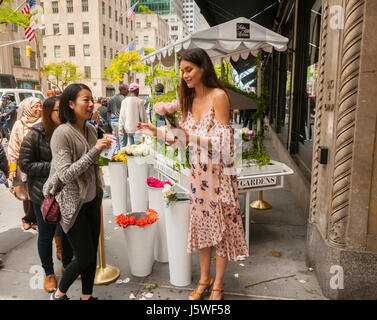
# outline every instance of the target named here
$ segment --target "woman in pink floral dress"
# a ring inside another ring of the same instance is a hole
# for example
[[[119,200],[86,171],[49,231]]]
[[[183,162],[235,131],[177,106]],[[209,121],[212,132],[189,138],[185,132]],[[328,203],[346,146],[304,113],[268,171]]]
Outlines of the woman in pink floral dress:
[[[190,229],[188,243],[188,252],[199,250],[201,277],[197,287],[189,296],[189,300],[199,300],[203,298],[203,293],[213,285],[210,299],[216,300],[222,298],[223,284],[223,279],[227,263],[231,259],[236,260],[239,255],[249,256],[241,218],[238,191],[233,159],[234,150],[233,129],[229,123],[230,115],[230,103],[224,87],[217,77],[212,63],[206,52],[201,49],[190,49],[183,53],[180,60],[180,67],[182,71],[182,77],[180,87],[180,102],[182,110],[182,120],[178,128],[182,130],[186,138],[185,144],[191,146],[190,159],[191,168],[190,219]],[[214,282],[211,277],[210,270],[212,247],[216,247],[216,276]],[[154,126],[147,124],[139,124],[139,129],[151,132],[157,136],[157,130]],[[170,145],[173,141],[167,141]]]

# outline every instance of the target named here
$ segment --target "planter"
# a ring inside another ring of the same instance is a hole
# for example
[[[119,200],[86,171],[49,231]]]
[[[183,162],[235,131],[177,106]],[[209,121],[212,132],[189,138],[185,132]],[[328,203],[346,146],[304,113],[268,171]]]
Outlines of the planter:
[[[154,257],[156,261],[161,262],[168,262],[168,251],[166,231],[166,227],[164,207],[164,201],[162,192],[162,188],[148,187],[149,208],[156,210],[159,216],[159,220],[155,223],[157,227],[154,250]]]
[[[189,200],[178,201],[165,208],[167,240],[168,244],[169,270],[171,284],[177,286],[186,286],[190,284],[192,279],[191,254],[187,252],[190,217],[189,208],[190,207]]]
[[[108,165],[109,170],[111,190],[111,197],[112,201],[113,215],[118,215],[127,211],[127,164],[122,162],[109,162],[109,167]]]
[[[148,165],[146,157],[140,157],[128,156],[127,161],[128,165],[129,183],[130,190],[131,210],[134,212],[139,212],[147,210],[148,206],[148,198],[146,197],[147,191],[147,187],[146,182],[148,175]]]
[[[270,160],[270,164],[268,165],[263,166],[259,167],[259,166],[255,164],[251,164],[251,165],[252,166],[248,167],[237,168],[237,176],[241,176],[254,175],[262,174],[277,173],[282,171],[282,164],[279,162],[272,160]]]
[[[154,260],[154,249],[155,237],[157,229],[157,223],[150,224],[146,227],[142,227],[130,225],[124,229],[124,234],[126,242],[125,245],[129,264],[132,275],[139,277],[144,277],[149,275],[152,271]],[[138,215],[145,215],[144,211],[139,213],[132,213],[135,217]]]

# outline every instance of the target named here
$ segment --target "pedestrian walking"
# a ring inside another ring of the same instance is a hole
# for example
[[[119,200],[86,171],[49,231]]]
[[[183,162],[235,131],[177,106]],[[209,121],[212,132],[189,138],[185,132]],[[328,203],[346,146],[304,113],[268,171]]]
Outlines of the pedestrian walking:
[[[20,110],[18,113],[18,119],[15,123],[12,130],[8,146],[8,155],[10,172],[9,175],[9,179],[12,183],[11,191],[20,199],[24,199],[23,204],[25,215],[22,219],[23,227],[26,231],[32,228],[36,230],[38,229],[36,219],[31,200],[30,199],[27,188],[27,178],[26,174],[22,172],[18,166],[19,155],[21,144],[24,138],[28,133],[33,125],[34,125],[41,121],[41,100],[33,97],[29,97],[20,102]]]
[[[122,102],[120,114],[119,119],[119,135],[127,134],[128,138],[128,144],[140,144],[140,135],[136,134],[137,128],[137,124],[140,122],[144,123],[147,122],[147,117],[145,109],[143,100],[138,98],[139,94],[139,86],[136,82],[129,85],[129,97],[125,98]],[[121,148],[125,146],[121,146]]]
[[[51,194],[55,196],[60,208],[61,216],[60,224],[67,236],[73,249],[75,258],[67,267],[58,285],[58,289],[51,294],[50,300],[67,300],[67,291],[78,276],[81,274],[82,284],[82,300],[89,300],[97,299],[92,296],[93,287],[96,270],[97,252],[100,230],[101,215],[100,210],[102,199],[102,182],[99,172],[98,159],[101,151],[110,146],[111,141],[106,139],[97,139],[97,133],[95,128],[86,121],[91,118],[94,106],[91,89],[83,84],[71,84],[63,91],[60,102],[59,117],[62,124],[53,133],[50,144],[52,152],[52,158],[50,174],[48,179],[44,186],[43,191],[45,197]]]
[[[0,144],[0,185],[3,184],[8,188],[9,187],[7,177],[8,179],[9,173],[9,168],[8,161],[3,145]]]
[[[115,134],[118,140],[120,148],[126,145],[127,143],[127,136],[123,131],[121,136],[118,131],[119,123],[119,118],[122,101],[125,99],[128,94],[129,89],[127,85],[125,84],[120,84],[119,87],[119,94],[116,95],[111,98],[109,103],[107,120],[111,124],[112,130],[114,135]]]
[[[1,97],[2,103],[0,108],[0,112],[1,122],[3,122],[3,129],[5,129],[5,133],[11,132],[17,117],[17,109],[16,104],[12,101],[10,97],[6,95],[5,95]],[[10,137],[5,137],[8,138]]]
[[[107,98],[103,98],[99,101],[100,105],[98,109],[99,114],[103,123],[102,125],[102,129],[103,129],[105,133],[107,133],[111,134],[112,132],[111,124],[108,122],[107,118],[107,114],[109,102]]]
[[[61,225],[48,224],[43,220],[43,216],[40,208],[44,199],[43,192],[43,187],[49,175],[52,157],[50,145],[51,136],[60,123],[59,116],[59,97],[54,96],[45,100],[42,107],[42,121],[32,126],[30,131],[25,137],[21,145],[19,157],[19,166],[22,172],[27,174],[28,189],[30,198],[33,204],[33,208],[35,213],[38,227],[38,241],[37,243],[39,256],[45,273],[44,289],[48,292],[54,291],[57,287],[56,279],[53,264],[53,259],[52,252],[53,246],[52,242],[57,228],[61,229]],[[56,240],[58,249],[61,243],[61,258],[64,269],[68,266],[72,259],[73,254],[72,249],[65,234],[59,231],[59,240]],[[60,257],[58,251],[56,256]]]
[[[190,300],[201,300],[204,292],[213,286],[210,299],[217,300],[222,298],[223,286],[223,281],[228,259],[236,260],[238,256],[243,255],[247,256],[248,252],[241,218],[237,182],[233,160],[234,152],[233,129],[229,123],[230,115],[230,102],[223,85],[217,78],[213,65],[207,53],[201,49],[192,49],[184,52],[180,60],[180,68],[183,73],[180,86],[180,100],[182,115],[182,120],[177,128],[182,130],[186,138],[185,145],[189,144],[193,146],[190,180],[191,184],[190,195],[190,224],[188,244],[188,251],[192,252],[198,249],[200,262],[201,276],[197,287],[189,296]],[[138,124],[139,129],[146,133],[163,137],[165,136],[163,132],[156,133],[159,129],[149,124]],[[211,277],[210,268],[212,251],[212,247],[216,247],[216,276],[214,282]],[[208,160],[204,159],[202,152],[207,152]],[[167,144],[172,144],[172,139],[168,138]],[[202,149],[202,145],[207,146],[207,150]],[[226,152],[230,147],[230,152],[228,157]],[[199,141],[204,143],[192,143]]]

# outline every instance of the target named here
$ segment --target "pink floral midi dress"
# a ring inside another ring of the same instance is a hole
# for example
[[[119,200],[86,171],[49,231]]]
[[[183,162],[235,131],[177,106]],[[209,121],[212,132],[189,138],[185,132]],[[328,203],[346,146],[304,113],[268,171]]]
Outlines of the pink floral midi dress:
[[[237,178],[234,170],[227,171],[227,167],[233,167],[233,163],[229,166],[222,160],[218,161],[213,159],[223,159],[223,152],[227,146],[230,150],[230,159],[233,159],[234,151],[233,128],[229,125],[222,124],[215,119],[215,112],[212,106],[198,124],[189,110],[183,128],[193,135],[209,138],[212,144],[212,149],[200,148],[197,143],[190,142],[191,152],[190,189],[190,224],[188,244],[188,252],[192,252],[203,248],[215,246],[217,255],[235,260],[241,255],[248,256],[248,252],[240,212]]]

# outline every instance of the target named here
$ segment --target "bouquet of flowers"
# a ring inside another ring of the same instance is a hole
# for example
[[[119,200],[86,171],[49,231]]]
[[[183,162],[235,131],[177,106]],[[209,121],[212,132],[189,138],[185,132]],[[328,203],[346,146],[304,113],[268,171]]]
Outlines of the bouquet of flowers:
[[[156,222],[158,219],[159,221],[159,216],[157,212],[153,209],[149,209],[145,211],[146,217],[144,216],[140,217],[137,221],[135,217],[136,216],[120,214],[116,217],[115,222],[120,226],[124,228],[126,228],[130,225],[138,226],[141,227],[145,227]]]
[[[169,184],[165,184],[163,187],[162,194],[163,192],[164,197],[167,202],[167,206],[168,206],[173,202],[177,201],[178,199],[178,198],[173,186]]]
[[[108,164],[110,160],[102,157],[100,156],[98,160],[98,165],[101,166],[108,166]]]
[[[149,147],[148,145],[143,143],[144,144],[135,145],[137,144],[131,145],[129,145],[121,149],[121,152],[124,152],[126,155],[131,156],[148,156],[149,154]]]
[[[242,128],[241,131],[241,136],[243,141],[249,141],[253,139],[255,135],[255,132],[252,130],[248,130],[248,128]]]
[[[113,155],[111,162],[120,162],[127,163],[127,155],[126,153],[121,151],[121,152],[118,153]]]
[[[169,102],[159,102],[155,103],[153,107],[153,111],[157,114],[164,117],[173,127],[176,127],[177,117],[178,119],[180,107],[179,103],[175,98],[173,101]]]
[[[162,181],[153,177],[148,177],[147,179],[147,183],[149,187],[159,188],[163,188],[165,184],[167,184],[171,185],[171,182],[169,181]]]

